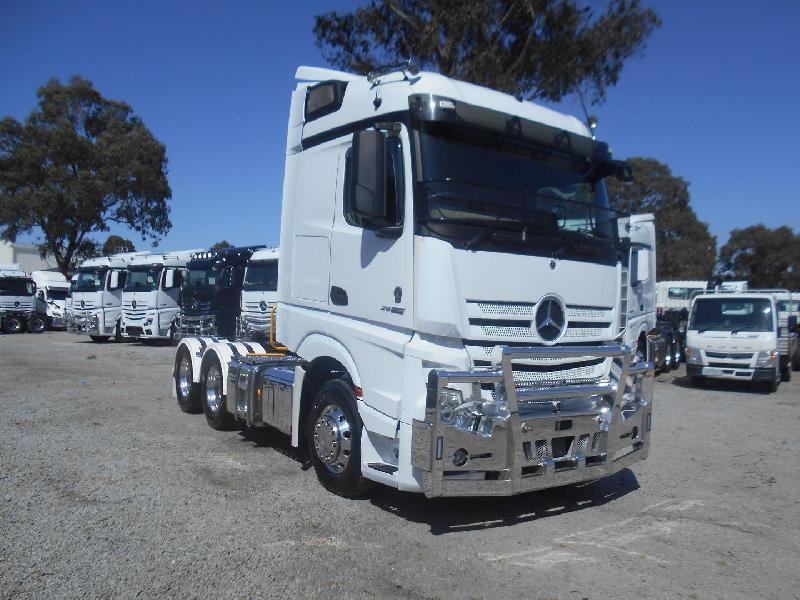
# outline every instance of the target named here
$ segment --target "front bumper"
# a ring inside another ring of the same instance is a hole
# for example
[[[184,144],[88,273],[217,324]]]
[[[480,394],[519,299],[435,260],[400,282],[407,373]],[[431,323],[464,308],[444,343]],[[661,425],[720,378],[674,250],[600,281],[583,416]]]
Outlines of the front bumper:
[[[772,381],[777,378],[776,369],[772,367],[764,368],[751,368],[748,366],[742,366],[732,365],[728,367],[711,367],[700,365],[690,365],[686,364],[686,371],[688,377],[703,377],[719,379],[754,381]]]
[[[428,497],[451,496],[510,495],[600,478],[611,474],[647,457],[650,438],[654,369],[650,362],[631,364],[631,352],[626,346],[608,346],[503,348],[501,356],[493,368],[463,372],[432,370],[429,377],[425,419],[412,421],[412,464],[423,472],[423,491]],[[522,387],[514,382],[512,362],[534,359],[587,358],[613,358],[610,376],[607,382],[546,387]],[[444,422],[439,400],[442,389],[453,385],[469,386],[474,400],[485,396],[485,391],[492,387],[507,398],[508,416],[495,421],[488,435],[476,426],[474,430],[459,428]],[[563,410],[573,400],[579,400],[580,410]]]
[[[215,315],[209,315],[189,316],[181,314],[177,317],[176,324],[176,337],[181,338],[188,336],[216,336],[218,332]]]
[[[237,339],[242,340],[259,340],[268,339],[270,335],[271,323],[271,313],[265,313],[257,315],[249,314],[244,314],[236,318],[236,331]]]
[[[97,313],[88,311],[72,311],[66,320],[66,327],[68,332],[82,335],[99,333],[99,321]]]

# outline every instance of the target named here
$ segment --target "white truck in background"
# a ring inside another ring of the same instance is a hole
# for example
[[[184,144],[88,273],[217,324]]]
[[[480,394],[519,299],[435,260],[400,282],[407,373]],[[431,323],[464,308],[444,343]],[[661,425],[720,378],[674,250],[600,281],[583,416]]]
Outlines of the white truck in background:
[[[127,268],[132,260],[147,254],[147,252],[132,252],[92,258],[86,260],[79,266],[71,297],[71,312],[68,322],[68,330],[76,334],[87,335],[95,342],[105,342],[113,337],[117,342],[121,340],[122,295],[127,276]]]
[[[738,291],[712,290],[695,296],[690,313],[687,335],[687,374],[695,384],[701,384],[708,378],[735,380],[762,383],[770,393],[776,391],[782,378],[782,367],[786,362],[785,351],[780,344],[780,325],[777,299],[774,293],[755,290]],[[797,321],[795,316],[787,316],[787,327],[796,328]]]
[[[122,295],[122,310],[121,333],[123,337],[144,340],[174,340],[177,331],[175,322],[180,312],[179,297],[183,276],[186,270],[186,265],[193,255],[204,250],[194,249],[174,252],[156,253],[134,257],[128,266],[128,275]]]
[[[267,341],[269,337],[272,313],[277,301],[278,271],[279,252],[278,248],[266,248],[255,251],[249,259],[245,273],[241,297],[241,311],[237,321],[237,339]]]
[[[45,326],[50,329],[60,329],[66,327],[66,300],[70,285],[65,276],[61,272],[55,271],[41,270],[31,272],[31,277],[36,285],[36,312],[45,318]]]
[[[336,494],[351,496],[364,493],[371,481],[433,496],[507,495],[595,479],[618,471],[647,457],[651,427],[653,368],[621,344],[621,306],[626,295],[616,217],[609,207],[603,178],[631,174],[579,120],[510,96],[407,66],[361,76],[301,66],[289,113],[282,212],[277,311],[270,344],[236,342],[205,337],[185,337],[177,347],[172,387],[182,411],[203,411],[210,426],[222,430],[235,418],[252,427],[271,426],[289,435],[293,446],[306,448],[321,484]]]
[[[658,370],[667,371],[679,367],[681,351],[675,332],[670,324],[659,320],[656,308],[656,232],[654,215],[649,213],[620,218],[620,238],[628,241],[628,247],[625,253],[627,260],[622,266],[628,280],[627,295],[622,311],[624,330],[622,341],[636,352],[639,360],[648,359]]]
[[[0,329],[7,334],[21,333],[27,329],[32,332],[40,332],[44,330],[45,324],[44,317],[36,312],[35,301],[35,284],[26,272],[22,271],[18,263],[0,265]]]

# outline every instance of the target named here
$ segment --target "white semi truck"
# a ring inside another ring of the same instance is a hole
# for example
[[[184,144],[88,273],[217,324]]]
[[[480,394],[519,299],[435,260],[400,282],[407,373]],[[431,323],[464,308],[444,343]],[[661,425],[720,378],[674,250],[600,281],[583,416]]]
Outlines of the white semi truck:
[[[36,312],[35,301],[35,284],[26,272],[22,271],[18,263],[0,265],[0,328],[4,332],[10,334],[23,332],[26,328],[33,332],[41,332],[44,328],[44,318]]]
[[[290,106],[282,210],[277,313],[272,344],[245,343],[201,337],[183,339],[177,348],[172,388],[183,411],[203,410],[211,427],[224,428],[235,418],[252,427],[270,426],[290,435],[292,445],[307,449],[319,479],[327,489],[345,496],[363,494],[371,481],[432,496],[506,495],[600,478],[644,459],[648,455],[652,408],[652,363],[634,362],[631,350],[620,343],[623,276],[616,217],[609,208],[603,178],[630,173],[579,120],[497,92],[405,66],[365,77],[301,66]]]
[[[128,266],[128,275],[122,296],[122,313],[121,332],[124,337],[145,340],[174,340],[177,330],[175,321],[180,313],[179,297],[183,276],[186,270],[186,265],[193,255],[202,252],[202,248],[134,257]]]
[[[278,248],[264,248],[254,252],[247,264],[241,296],[240,314],[237,320],[237,339],[248,340],[267,340],[270,332],[272,312],[277,302],[278,268],[279,254]]]
[[[58,329],[66,327],[66,300],[70,285],[65,276],[57,271],[33,271],[30,276],[36,285],[36,312],[44,318],[44,325],[51,329]]]
[[[95,342],[106,342],[112,337],[117,341],[121,340],[122,295],[126,282],[128,266],[132,260],[147,254],[146,252],[132,252],[92,258],[86,260],[79,266],[71,297],[71,312],[68,322],[68,330],[76,334],[87,335]]]
[[[687,338],[687,374],[696,385],[710,378],[762,383],[770,391],[775,391],[781,380],[783,366],[787,364],[787,349],[781,345],[780,323],[777,300],[775,293],[749,290],[736,292],[717,290],[698,294],[694,299],[689,319]],[[787,316],[786,324],[787,328],[796,328],[797,322],[795,316]]]

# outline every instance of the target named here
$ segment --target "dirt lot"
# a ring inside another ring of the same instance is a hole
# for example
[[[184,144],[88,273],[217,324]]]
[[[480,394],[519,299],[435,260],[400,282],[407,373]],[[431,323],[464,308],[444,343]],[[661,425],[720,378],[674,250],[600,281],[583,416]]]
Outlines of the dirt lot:
[[[169,391],[173,348],[123,344],[98,345],[64,333],[0,335],[0,594],[4,597],[156,596],[185,597],[244,596],[594,598],[797,598],[800,588],[800,486],[797,460],[800,436],[800,376],[771,396],[732,385],[693,390],[681,373],[658,377],[652,450],[649,460],[608,479],[579,487],[509,498],[431,500],[382,488],[364,500],[345,500],[328,494],[284,437],[274,432],[213,432],[202,417],[179,413]]]

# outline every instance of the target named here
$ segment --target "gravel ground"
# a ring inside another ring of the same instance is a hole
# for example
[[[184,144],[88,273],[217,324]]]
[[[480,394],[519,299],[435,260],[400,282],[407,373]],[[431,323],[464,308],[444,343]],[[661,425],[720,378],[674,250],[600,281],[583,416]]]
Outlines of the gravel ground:
[[[346,500],[327,494],[284,436],[272,431],[212,431],[201,416],[180,413],[169,391],[173,348],[125,344],[97,344],[58,331],[39,335],[0,335],[0,597],[239,597],[243,596],[444,598],[451,597],[598,598],[798,598],[800,587],[800,486],[797,463],[800,416],[800,377],[769,395],[729,384],[694,390],[681,372],[657,377],[653,441],[650,459],[610,478],[582,486],[509,498],[431,500],[382,488],[363,500]]]

